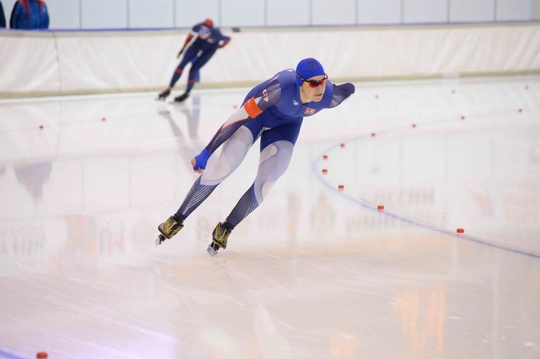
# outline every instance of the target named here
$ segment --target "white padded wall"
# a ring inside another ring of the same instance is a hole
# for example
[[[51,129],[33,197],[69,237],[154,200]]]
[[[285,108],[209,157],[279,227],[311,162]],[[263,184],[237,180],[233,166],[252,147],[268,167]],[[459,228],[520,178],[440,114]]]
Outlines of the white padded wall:
[[[540,46],[540,24],[501,24],[485,26],[426,26],[371,28],[344,28],[327,31],[324,27],[310,30],[284,29],[273,31],[248,30],[232,33],[225,28],[223,33],[232,35],[233,41],[226,47],[218,51],[213,59],[202,70],[203,80],[198,88],[218,86],[242,86],[254,83],[284,68],[294,67],[300,58],[316,57],[324,64],[333,79],[385,79],[474,75],[501,73],[538,73],[540,69],[538,50]],[[40,32],[12,31],[0,31],[0,47],[12,56],[0,56],[0,94],[11,95],[60,94],[149,90],[162,89],[168,82],[178,62],[175,56],[185,37],[186,30],[163,30],[159,31]]]

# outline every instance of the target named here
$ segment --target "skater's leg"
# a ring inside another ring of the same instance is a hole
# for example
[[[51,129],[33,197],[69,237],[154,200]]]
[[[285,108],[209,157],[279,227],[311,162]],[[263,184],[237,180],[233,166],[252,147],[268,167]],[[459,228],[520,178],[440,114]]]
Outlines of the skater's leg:
[[[263,132],[261,139],[261,147],[260,162],[257,175],[254,182],[241,198],[230,214],[227,218],[225,223],[231,230],[261,204],[273,185],[285,172],[290,162],[296,140],[298,136],[301,124],[283,126]]]
[[[193,47],[194,46],[190,46],[186,51],[183,57],[181,62],[180,62],[171,79],[169,87],[173,88],[181,76],[185,67],[196,57],[199,50],[198,49]]]
[[[240,165],[256,138],[254,138],[251,131],[247,127],[242,126],[224,143],[221,153],[216,161],[209,163],[208,167],[196,181],[188,193],[181,206],[173,217],[178,221],[182,221],[186,218],[212,193],[214,189],[230,175]]]
[[[192,63],[189,73],[187,85],[185,92],[181,95],[175,98],[175,101],[181,102],[188,98],[190,93],[192,90],[199,77],[200,70],[211,58],[215,54],[216,50],[212,50],[210,51],[206,51],[199,55]]]
[[[213,57],[217,50],[211,50],[209,51],[205,51],[200,54],[192,63],[190,70],[189,78],[194,80],[196,83],[199,79],[199,73],[202,67]]]
[[[301,125],[301,120],[299,123],[290,125],[282,126],[264,131],[261,136],[261,150],[259,168],[254,182],[248,190],[241,198],[225,221],[217,224],[212,234],[212,242],[208,247],[207,251],[212,256],[216,255],[220,248],[226,248],[229,236],[234,228],[238,224],[262,203],[265,197],[273,185],[286,170],[290,162],[292,156],[294,145],[298,136]]]
[[[184,69],[190,62],[196,58],[198,51],[199,50],[191,46],[186,51],[182,60],[177,67],[170,81],[168,88],[161,92],[158,96],[158,100],[165,100],[170,94],[172,89],[180,78],[182,74]]]

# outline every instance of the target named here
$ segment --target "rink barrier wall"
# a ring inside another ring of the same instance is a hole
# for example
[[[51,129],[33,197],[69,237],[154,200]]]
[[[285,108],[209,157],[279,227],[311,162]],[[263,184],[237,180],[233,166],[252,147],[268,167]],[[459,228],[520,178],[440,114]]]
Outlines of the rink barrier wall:
[[[293,28],[235,30],[223,28],[222,33],[232,36],[231,44],[217,52],[215,56],[201,71],[201,81],[196,88],[242,87],[254,85],[283,69],[294,67],[301,58],[316,57],[322,62],[328,74],[335,82],[485,76],[540,73],[540,23],[516,23],[475,25]],[[183,30],[98,31],[0,31],[0,94],[1,98],[127,92],[156,91],[166,88],[179,61],[175,57],[189,31]],[[185,73],[176,86],[176,91],[184,88],[187,77]]]

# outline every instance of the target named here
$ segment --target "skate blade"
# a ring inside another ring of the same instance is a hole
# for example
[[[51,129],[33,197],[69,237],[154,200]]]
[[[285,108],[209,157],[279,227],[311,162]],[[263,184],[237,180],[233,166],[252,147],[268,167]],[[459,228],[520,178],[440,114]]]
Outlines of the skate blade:
[[[163,235],[160,234],[155,240],[155,245],[156,247],[162,244],[166,239]]]
[[[218,253],[217,251],[213,249],[211,245],[209,245],[207,249],[207,252],[211,255],[209,256],[213,257]]]

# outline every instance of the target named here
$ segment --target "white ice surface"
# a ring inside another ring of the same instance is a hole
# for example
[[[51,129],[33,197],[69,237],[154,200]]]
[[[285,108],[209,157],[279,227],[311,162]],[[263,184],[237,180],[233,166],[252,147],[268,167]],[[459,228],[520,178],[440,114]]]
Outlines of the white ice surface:
[[[253,180],[258,161],[258,142],[240,167],[186,222],[185,229],[158,248],[154,247],[158,224],[175,212],[195,178],[188,161],[200,151],[243,98],[248,89],[195,91],[184,105],[156,102],[154,93],[0,101],[0,358],[34,358],[37,352],[46,351],[52,358],[540,358],[540,77],[505,78],[357,84],[357,93],[337,108],[306,119],[289,170],[274,187],[266,201],[233,231],[228,247],[212,259],[205,250],[216,222],[223,220]]]

